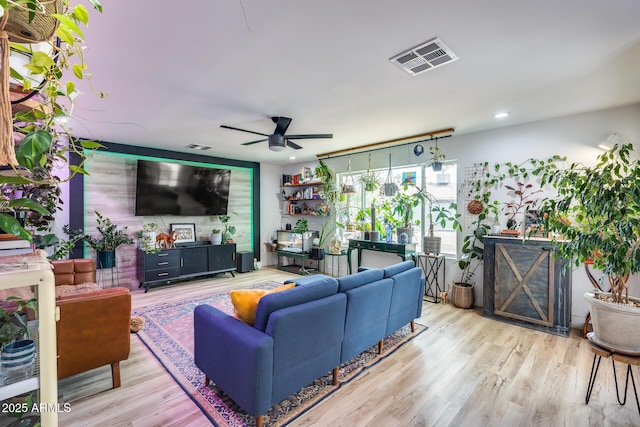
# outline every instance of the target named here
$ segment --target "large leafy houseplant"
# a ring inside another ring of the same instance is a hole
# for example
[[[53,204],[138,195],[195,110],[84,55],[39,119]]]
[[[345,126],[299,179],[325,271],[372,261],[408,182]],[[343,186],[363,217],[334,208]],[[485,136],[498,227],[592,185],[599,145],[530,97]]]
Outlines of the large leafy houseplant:
[[[98,236],[88,235],[90,234],[85,235],[85,239],[92,248],[98,252],[105,252],[114,250],[121,245],[133,243],[133,239],[126,234],[127,227],[126,226],[121,229],[108,218],[104,216],[97,211],[94,211],[97,218],[97,224],[96,228],[98,232]]]
[[[640,189],[638,185],[640,178],[640,161],[633,157],[633,146],[629,144],[615,144],[613,148],[599,155],[595,166],[588,166],[578,163],[571,164],[569,168],[543,177],[558,191],[555,198],[546,199],[541,209],[546,215],[546,228],[556,236],[558,254],[578,266],[587,261],[603,273],[602,280],[607,281],[611,289],[608,293],[588,292],[584,295],[589,304],[593,333],[586,335],[599,345],[614,351],[640,356],[640,337],[635,333],[640,317],[640,299],[629,296],[628,278],[640,272]]]
[[[575,162],[567,169],[547,174],[543,178],[557,190],[557,197],[545,199],[541,210],[547,214],[545,226],[552,233],[562,238],[562,242],[558,246],[559,255],[573,261],[577,267],[588,260],[593,260],[594,268],[601,270],[607,278],[611,288],[611,300],[617,303],[629,303],[628,288],[627,281],[630,275],[640,273],[640,180],[640,161],[632,158],[633,148],[631,144],[616,144],[612,149],[599,155],[595,166],[587,166]]]
[[[24,227],[30,227],[39,232],[49,232],[53,218],[53,214],[61,205],[59,184],[67,181],[78,173],[86,173],[83,167],[86,156],[85,150],[103,148],[98,142],[74,139],[65,124],[59,118],[70,118],[75,99],[78,94],[74,80],[90,80],[83,54],[84,36],[81,26],[89,23],[89,15],[86,7],[80,4],[70,5],[68,0],[62,0],[60,13],[49,15],[58,22],[54,37],[39,44],[39,49],[33,48],[31,44],[10,42],[11,51],[29,58],[23,69],[10,68],[10,74],[17,90],[24,98],[35,96],[41,101],[36,108],[25,111],[12,111],[13,133],[19,135],[16,139],[15,158],[9,154],[0,166],[3,170],[0,177],[0,230],[31,240],[33,235]],[[46,2],[39,0],[10,1],[0,0],[0,16],[12,13],[12,9],[18,7],[28,9],[30,19],[46,10]],[[77,154],[80,160],[78,164],[69,166],[70,176],[62,180],[53,174],[54,166],[59,162],[66,162],[66,155],[70,152]],[[21,224],[16,218],[16,213],[28,212],[25,224]],[[100,13],[103,7],[98,0],[87,0]],[[36,86],[33,82],[34,78],[42,81]],[[49,49],[41,48],[43,44],[49,44]],[[103,98],[103,93],[95,93]]]

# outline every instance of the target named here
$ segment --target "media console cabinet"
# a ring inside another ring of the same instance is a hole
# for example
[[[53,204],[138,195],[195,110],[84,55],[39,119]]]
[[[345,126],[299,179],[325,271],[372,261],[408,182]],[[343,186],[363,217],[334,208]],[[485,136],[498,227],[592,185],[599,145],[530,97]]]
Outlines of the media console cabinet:
[[[229,272],[233,277],[236,270],[236,244],[222,244],[220,245],[198,245],[165,250],[155,253],[145,253],[142,249],[137,249],[137,278],[140,283],[139,287],[145,286],[145,294],[149,289],[151,285],[168,283],[174,281],[189,279],[212,274]]]

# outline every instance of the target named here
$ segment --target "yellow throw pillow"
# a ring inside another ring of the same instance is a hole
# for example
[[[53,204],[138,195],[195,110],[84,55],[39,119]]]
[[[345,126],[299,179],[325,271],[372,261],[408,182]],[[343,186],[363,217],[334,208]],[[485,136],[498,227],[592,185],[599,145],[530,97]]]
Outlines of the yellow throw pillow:
[[[236,318],[252,326],[254,325],[256,312],[259,301],[264,295],[283,291],[294,287],[296,283],[290,283],[270,290],[256,289],[243,289],[230,291],[231,301],[234,307],[234,314]]]

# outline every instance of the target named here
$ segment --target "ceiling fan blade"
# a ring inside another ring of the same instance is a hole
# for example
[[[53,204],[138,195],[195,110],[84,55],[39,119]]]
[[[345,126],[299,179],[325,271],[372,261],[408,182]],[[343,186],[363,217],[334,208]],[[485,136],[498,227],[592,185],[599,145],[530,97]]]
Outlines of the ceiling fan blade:
[[[243,129],[233,127],[224,125],[219,126],[222,128],[228,129],[245,132],[254,134],[268,137],[268,134],[261,133]]]
[[[286,145],[289,147],[295,149],[302,149],[303,147],[293,142],[288,139],[287,138]]]
[[[276,128],[274,132],[274,134],[279,135],[284,135],[292,120],[291,118],[283,117],[272,117],[272,121],[276,124]]]
[[[287,135],[288,140],[289,139],[314,139],[329,138],[333,138],[333,134],[302,134],[300,135]]]
[[[261,142],[267,141],[267,139],[262,139],[260,140],[259,140],[243,143],[240,145],[250,145],[255,144]]]

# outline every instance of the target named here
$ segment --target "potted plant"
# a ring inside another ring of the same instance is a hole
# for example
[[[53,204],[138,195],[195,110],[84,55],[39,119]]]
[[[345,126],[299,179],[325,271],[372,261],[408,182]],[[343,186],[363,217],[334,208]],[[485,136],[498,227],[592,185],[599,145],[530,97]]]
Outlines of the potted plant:
[[[27,324],[26,316],[23,311],[26,308],[33,310],[37,310],[37,303],[35,298],[27,300],[14,296],[10,296],[4,301],[0,301],[0,349],[7,344],[20,339],[25,336],[30,336],[29,330]]]
[[[11,86],[8,78],[1,84],[8,85],[2,92],[7,95],[0,100],[7,108],[2,110],[4,114],[12,110],[8,103],[19,104],[29,99],[37,100],[41,103],[32,110],[16,109],[10,113],[13,117],[2,117],[7,123],[11,118],[13,125],[3,126],[0,148],[0,188],[0,229],[30,241],[33,235],[15,217],[16,212],[30,211],[25,225],[40,231],[50,230],[54,212],[61,204],[59,184],[68,181],[77,173],[86,173],[83,167],[89,151],[104,147],[98,142],[74,139],[66,126],[56,119],[60,117],[69,117],[73,110],[74,100],[78,92],[69,76],[89,80],[91,76],[84,61],[84,36],[80,27],[88,24],[89,16],[87,9],[81,4],[70,6],[65,2],[31,0],[26,2],[6,2],[4,12],[8,17],[8,23],[5,27],[9,34],[12,54],[24,55],[24,64],[21,68],[11,67]],[[70,151],[80,157],[80,164],[69,166],[70,176],[63,180],[55,176],[55,167],[60,159],[65,159]],[[41,20],[52,21],[51,32],[47,34],[32,32],[31,27]],[[25,191],[22,197],[8,197],[6,189]],[[41,41],[35,54],[28,45],[17,43]],[[88,0],[98,12],[103,10],[98,0]],[[19,24],[20,19],[12,20],[22,15],[32,15]],[[33,84],[33,79],[41,79],[40,85]],[[97,93],[101,97],[105,97],[104,93]],[[31,37],[24,35],[30,33],[35,36]],[[63,41],[59,45],[58,37]]]
[[[402,234],[406,234],[408,242],[411,242],[413,237],[413,225],[420,225],[420,220],[413,220],[414,211],[417,206],[422,202],[424,197],[420,190],[409,192],[409,186],[405,185],[402,191],[397,192],[391,200],[390,204],[392,216],[395,220],[398,241],[400,242]]]
[[[439,254],[441,249],[441,237],[435,236],[435,227],[436,221],[434,217],[434,204],[436,201],[435,197],[425,189],[418,188],[422,201],[427,204],[427,212],[426,212],[429,223],[428,234],[423,237],[423,252],[426,253]]]
[[[148,223],[143,225],[143,229],[136,231],[135,235],[137,242],[138,249],[142,250],[146,253],[152,254],[160,251],[162,249],[156,244],[157,228],[157,223]]]
[[[368,192],[373,192],[379,187],[380,183],[374,171],[368,171],[360,177],[360,181],[363,185],[364,190]]]
[[[210,239],[211,244],[216,245],[218,245],[222,243],[222,231],[219,229],[215,228],[211,230]]]
[[[308,226],[308,222],[306,218],[299,218],[296,222],[293,229],[293,232],[300,234],[304,234],[309,231]]]
[[[232,235],[236,233],[236,227],[229,224],[231,217],[230,215],[220,215],[219,218],[225,229],[222,232],[222,243],[233,243]]]
[[[12,383],[29,377],[33,371],[36,353],[34,341],[30,337],[25,308],[37,310],[36,298],[24,301],[21,297],[10,296],[4,301],[0,302],[0,343],[2,350],[0,357],[0,376],[3,384]]]
[[[320,178],[323,183],[323,192],[322,197],[329,203],[334,203],[339,200],[340,193],[338,190],[335,180],[335,175],[321,158],[319,164],[315,169],[315,174]]]
[[[90,246],[97,252],[97,262],[98,268],[113,268],[115,265],[115,250],[120,246],[124,244],[129,244],[133,243],[133,239],[126,234],[127,226],[120,229],[108,218],[105,217],[97,211],[94,211],[97,218],[97,224],[96,228],[99,234],[97,237],[89,234],[85,234],[85,239]]]
[[[437,172],[442,170],[442,166],[446,156],[440,149],[437,145],[437,138],[435,146],[430,146],[429,151],[431,156],[427,163],[431,165],[433,171]]]
[[[595,166],[588,166],[578,163],[571,164],[569,168],[544,175],[542,181],[550,183],[557,191],[557,197],[545,199],[540,209],[546,215],[545,226],[552,234],[557,245],[557,254],[569,260],[578,266],[592,258],[594,268],[602,271],[612,289],[609,293],[589,292],[584,294],[590,306],[592,322],[594,329],[592,337],[597,344],[619,352],[640,355],[640,336],[635,333],[640,317],[640,299],[629,296],[627,280],[632,275],[640,273],[640,203],[640,192],[637,184],[640,180],[640,161],[634,156],[632,144],[615,144],[613,148],[599,155]]]
[[[507,217],[508,215],[507,226],[508,230],[513,230],[512,234],[519,235],[519,231],[516,230],[517,224],[516,216],[522,214],[526,215],[528,210],[535,205],[536,200],[532,200],[532,196],[543,191],[541,189],[533,190],[533,184],[529,183],[517,182],[515,187],[510,185],[504,185],[514,196],[514,200],[506,203]]]

